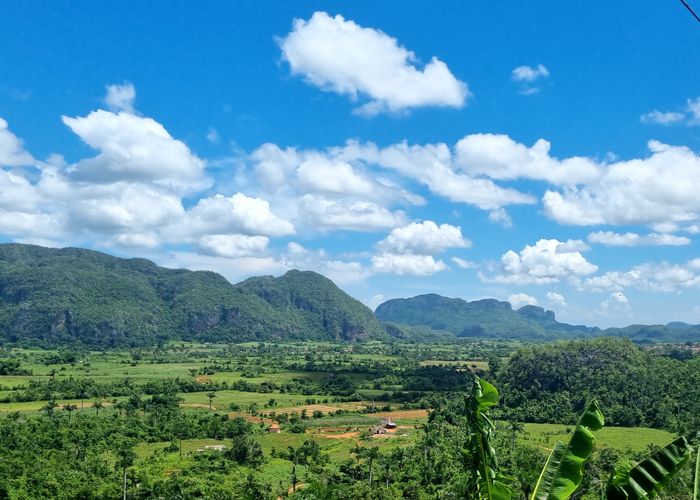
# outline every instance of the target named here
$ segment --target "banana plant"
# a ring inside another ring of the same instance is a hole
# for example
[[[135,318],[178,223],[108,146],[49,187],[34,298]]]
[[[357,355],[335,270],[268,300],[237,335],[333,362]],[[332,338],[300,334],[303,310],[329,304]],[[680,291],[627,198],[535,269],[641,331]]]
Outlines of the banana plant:
[[[604,417],[596,401],[594,399],[581,416],[568,444],[557,442],[548,459],[540,475],[531,498],[533,500],[563,500],[569,498],[579,486],[583,477],[583,469],[585,462],[591,454],[595,441],[593,432],[602,428],[604,424]]]
[[[497,472],[497,463],[495,451],[490,442],[495,427],[488,415],[488,410],[498,404],[499,395],[497,390],[494,386],[480,378],[475,376],[470,395],[465,398],[465,409],[467,432],[468,437],[467,448],[475,463],[474,474],[469,482],[469,497],[481,500],[510,500],[512,496],[512,491],[509,486],[500,481],[500,476]]]
[[[694,491],[693,500],[700,500],[700,444],[698,444],[696,448],[696,463],[695,470],[694,487]]]
[[[630,500],[654,498],[670,481],[690,459],[693,452],[685,437],[680,437],[630,468],[619,468],[614,471],[608,484],[606,494],[608,500]],[[696,474],[696,499],[697,497],[697,472]]]

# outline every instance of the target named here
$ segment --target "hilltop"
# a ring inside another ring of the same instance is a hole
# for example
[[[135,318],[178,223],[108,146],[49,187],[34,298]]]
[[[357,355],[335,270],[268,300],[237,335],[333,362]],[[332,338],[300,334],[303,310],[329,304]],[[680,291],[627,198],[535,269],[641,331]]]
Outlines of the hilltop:
[[[0,341],[47,345],[79,343],[97,346],[148,345],[172,339],[197,341],[230,342],[252,340],[352,340],[382,337],[386,334],[369,309],[337,288],[330,280],[316,273],[292,271],[277,279],[270,277],[254,278],[235,286],[215,272],[163,268],[143,258],[122,259],[95,251],[75,248],[53,249],[21,244],[1,244],[0,249]]]

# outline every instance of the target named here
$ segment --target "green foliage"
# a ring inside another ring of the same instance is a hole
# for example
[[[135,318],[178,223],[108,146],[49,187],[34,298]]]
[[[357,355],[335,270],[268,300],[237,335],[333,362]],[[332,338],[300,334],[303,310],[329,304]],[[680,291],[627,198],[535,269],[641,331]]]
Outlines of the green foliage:
[[[580,485],[584,472],[584,464],[591,454],[595,441],[593,432],[601,429],[604,424],[604,418],[595,400],[593,400],[581,417],[567,446],[559,441],[548,458],[536,485],[532,496],[532,500],[561,500],[569,498]]]
[[[426,294],[407,299],[392,299],[380,305],[375,312],[378,319],[399,324],[428,327],[435,331],[445,331],[457,335],[471,337],[501,337],[527,339],[549,339],[573,334],[588,335],[598,330],[582,326],[574,326],[556,322],[553,313],[534,306],[527,306],[514,311],[509,303],[490,299],[468,302],[461,299],[453,299],[434,294]]]
[[[690,458],[693,451],[684,437],[679,437],[674,441],[643,460],[632,467],[622,467],[615,470],[608,485],[606,494],[609,500],[637,499],[654,498],[664,489]]]
[[[576,415],[584,409],[589,400],[597,399],[609,425],[629,426],[645,426],[670,429],[684,434],[700,427],[700,357],[681,362],[643,350],[631,342],[617,339],[604,338],[592,340],[557,343],[524,348],[515,353],[498,375],[498,381],[504,393],[504,405],[510,413],[520,415],[523,420],[531,422],[551,422],[574,423]],[[675,394],[684,394],[680,399]]]
[[[369,309],[340,290],[329,280],[315,273],[292,271],[277,279],[270,277],[251,279],[235,287],[216,273],[161,268],[144,259],[121,259],[98,252],[74,248],[50,249],[32,245],[0,244],[0,342],[46,345],[76,344],[81,343],[93,346],[137,346],[154,345],[173,339],[225,342],[266,339],[301,339],[350,340],[383,337],[385,333]]]

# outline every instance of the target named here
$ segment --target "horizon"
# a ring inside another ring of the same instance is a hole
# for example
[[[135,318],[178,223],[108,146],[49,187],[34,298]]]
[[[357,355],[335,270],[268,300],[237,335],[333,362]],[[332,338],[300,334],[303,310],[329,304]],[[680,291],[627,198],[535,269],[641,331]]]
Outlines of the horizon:
[[[472,299],[467,299],[460,297],[454,297],[442,295],[436,292],[427,291],[413,296],[387,298],[382,302],[373,308],[366,304],[365,305],[375,314],[378,307],[386,302],[393,300],[405,300],[426,295],[434,295],[453,300],[461,300],[467,303],[482,301],[496,301],[508,303],[513,311],[518,311],[526,307],[536,307],[546,312],[555,314],[556,321],[561,322],[554,310],[535,304],[524,304],[517,306],[506,300],[499,299],[494,297],[487,297]],[[0,242],[0,246],[15,244],[33,246],[46,249],[62,250],[69,249],[85,250],[100,253],[114,258],[137,259],[145,259],[157,266],[159,264],[140,256],[120,257],[102,250],[97,250],[80,247],[47,247],[35,244],[28,244]],[[278,278],[292,271],[303,272],[311,272],[319,275],[327,279],[332,279],[311,269],[303,269],[291,268],[285,270],[278,274],[262,275],[251,275],[234,282],[230,280],[223,275],[217,273],[233,286],[237,286],[250,279],[265,277],[269,277]],[[217,272],[210,269],[200,269],[178,268],[159,266],[166,269],[175,270],[186,270],[195,272],[199,271],[204,272]],[[339,289],[355,300],[362,302],[361,300],[354,296],[335,281],[331,280]],[[671,319],[660,323],[654,323],[657,325],[667,325],[675,323],[682,323],[689,324],[681,321]],[[593,324],[584,324],[583,326],[598,328],[602,331],[612,327],[603,327]],[[623,326],[628,326],[639,325],[635,323],[631,323]]]
[[[32,16],[28,4],[5,5],[0,23],[7,42],[0,47],[0,241],[90,249],[121,257],[142,257],[164,267],[216,271],[233,284],[251,276],[280,275],[291,268],[319,272],[372,309],[386,300],[430,293],[472,301],[488,298],[553,310],[560,322],[608,327],[635,324],[700,323],[697,293],[700,286],[700,95],[691,48],[700,42],[700,28],[681,3],[637,2],[633,5],[561,5],[549,0],[502,9],[495,5],[448,5],[429,7],[418,2],[384,3],[299,2],[292,5],[229,5],[99,4],[77,2],[63,7],[40,1],[45,16]]]

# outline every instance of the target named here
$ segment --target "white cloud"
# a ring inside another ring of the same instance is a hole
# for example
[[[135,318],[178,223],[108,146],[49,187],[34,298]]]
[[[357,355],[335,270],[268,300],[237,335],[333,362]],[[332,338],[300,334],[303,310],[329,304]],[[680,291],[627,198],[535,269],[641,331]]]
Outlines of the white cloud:
[[[447,269],[447,267],[443,261],[439,260],[436,261],[433,256],[427,255],[398,254],[388,253],[383,253],[372,257],[372,268],[375,272],[401,275],[422,276],[428,276]]]
[[[84,117],[62,117],[63,122],[88,145],[100,152],[96,157],[82,160],[70,167],[71,175],[77,180],[90,182],[149,181],[168,188],[175,188],[185,191],[197,191],[209,186],[210,182],[204,175],[205,162],[193,154],[184,143],[171,137],[161,124],[150,118],[140,117],[126,112],[114,113],[102,110],[97,110]]]
[[[622,234],[609,231],[597,231],[599,232],[590,233],[587,238],[589,242],[609,246],[671,246],[678,246],[691,244],[691,240],[687,237],[668,234],[651,233],[646,235],[641,235],[629,232]]]
[[[482,280],[508,284],[527,284],[532,283],[539,284],[557,282],[562,279],[573,278],[594,273],[599,268],[587,261],[581,252],[588,248],[581,240],[570,240],[566,242],[561,242],[555,239],[541,239],[534,245],[527,245],[518,253],[510,250],[501,257],[501,273],[491,278],[482,275]]]
[[[656,110],[650,112],[645,114],[640,117],[640,121],[643,123],[651,123],[665,125],[669,125],[681,122],[685,120],[685,114],[680,112],[663,112]]]
[[[34,162],[33,157],[23,147],[22,141],[20,140],[9,130],[7,121],[0,117],[0,167],[12,167],[29,165]]]
[[[361,113],[371,115],[386,111],[395,112],[426,106],[462,107],[469,94],[467,85],[454,77],[445,63],[434,57],[421,70],[416,66],[417,58],[412,52],[399,45],[397,40],[375,29],[362,27],[350,20],[346,20],[340,15],[333,17],[324,12],[315,12],[309,20],[295,19],[292,30],[280,43],[283,58],[289,63],[292,73],[303,75],[308,82],[324,90],[348,95],[354,100],[361,96],[366,96],[371,100],[357,110]]]
[[[106,86],[106,90],[107,92],[104,100],[109,109],[116,112],[123,111],[130,113],[134,113],[134,109],[133,105],[136,97],[136,92],[133,84],[129,82],[126,82],[122,84],[115,84]]]
[[[202,236],[198,242],[199,249],[205,254],[215,256],[234,258],[248,256],[258,256],[266,250],[269,242],[268,238],[264,236],[252,236],[237,234],[217,234]]]
[[[498,208],[500,209],[493,210],[489,212],[488,217],[489,221],[499,224],[506,228],[511,228],[513,224],[512,225],[512,220],[505,208]]]
[[[250,197],[239,192],[230,197],[226,197],[220,194],[207,198],[203,198],[190,210],[186,214],[182,222],[170,229],[174,235],[237,234],[272,236],[282,236],[294,234],[295,230],[293,225],[288,221],[277,216],[272,212],[268,201],[260,198]]]
[[[513,189],[500,187],[488,179],[474,177],[456,172],[453,167],[451,153],[446,144],[431,144],[423,146],[416,145],[410,146],[404,142],[378,150],[372,145],[362,148],[349,143],[349,150],[361,152],[366,160],[397,171],[406,176],[413,178],[426,185],[431,191],[452,201],[471,204],[486,210],[495,210],[509,204],[532,204],[535,200],[530,196]]]
[[[565,297],[561,294],[557,293],[558,292],[549,291],[546,295],[549,302],[552,306],[564,308],[568,307]]]
[[[606,166],[600,178],[582,187],[568,187],[561,191],[548,190],[543,197],[544,210],[547,216],[561,223],[579,225],[609,224],[614,225],[694,222],[700,219],[700,167],[700,157],[686,147],[667,146],[656,141],[650,141],[649,146],[651,154],[648,158],[622,161]]]
[[[544,65],[540,64],[536,67],[526,66],[518,66],[512,70],[512,80],[520,84],[520,88],[519,92],[524,95],[531,95],[536,93],[540,90],[536,85],[536,83],[549,77],[549,70]]]
[[[307,218],[310,226],[319,230],[338,229],[354,231],[372,231],[396,227],[405,223],[406,217],[404,211],[391,211],[373,202],[362,201],[333,200],[322,196],[308,194],[301,197],[298,202],[303,217]]]
[[[536,298],[524,293],[510,294],[507,301],[512,305],[513,309],[518,309],[525,305],[537,305],[538,302]]]
[[[116,235],[113,242],[117,245],[127,247],[156,248],[159,244],[159,240],[156,233],[151,232],[149,233],[124,233]]]
[[[479,267],[475,262],[474,262],[457,257],[452,257],[452,262],[460,268],[465,269],[473,269]]]
[[[559,160],[549,155],[551,145],[547,140],[539,139],[531,148],[516,142],[507,135],[489,134],[473,134],[464,137],[456,145],[456,164],[465,172],[474,175],[486,175],[492,179],[505,180],[524,178],[547,181],[553,184],[570,184],[590,183],[600,176],[599,166],[588,158],[576,157]]]
[[[372,181],[357,173],[350,164],[331,160],[321,155],[313,155],[312,157],[302,162],[296,171],[298,180],[302,189],[322,194],[337,195],[352,195],[364,197],[372,197],[375,186]]]
[[[378,248],[385,252],[405,254],[430,254],[439,253],[449,248],[463,248],[471,246],[471,242],[463,237],[460,227],[447,224],[438,225],[432,221],[426,221],[419,223],[412,223],[406,226],[393,229],[386,238],[378,243]]]
[[[697,264],[697,258],[684,264],[673,264],[665,262],[657,263],[646,263],[635,266],[628,271],[610,271],[603,274],[586,279],[580,284],[580,288],[595,291],[622,291],[627,288],[634,288],[645,291],[662,292],[676,292],[686,289],[700,286],[700,268]]]
[[[689,114],[688,125],[696,125],[700,124],[700,97],[692,99],[688,99],[687,102],[686,108]]]
[[[544,65],[540,64],[536,67],[532,67],[527,65],[515,67],[512,71],[512,77],[514,81],[530,83],[542,78],[545,78],[549,76],[549,71]]]
[[[625,313],[631,310],[629,301],[622,291],[617,291],[611,293],[608,299],[601,302],[598,313],[605,315],[613,313]]]
[[[210,127],[206,135],[206,138],[210,143],[214,144],[218,144],[220,141],[220,136],[218,132],[215,127]]]

